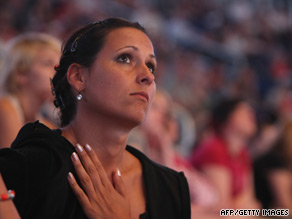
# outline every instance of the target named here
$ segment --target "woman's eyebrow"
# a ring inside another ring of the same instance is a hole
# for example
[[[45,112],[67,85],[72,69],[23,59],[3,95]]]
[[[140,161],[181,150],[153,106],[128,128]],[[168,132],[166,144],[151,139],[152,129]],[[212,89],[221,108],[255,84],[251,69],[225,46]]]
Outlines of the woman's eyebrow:
[[[136,51],[139,51],[139,48],[135,46],[124,46],[124,47],[117,49],[116,52],[117,52],[126,48],[130,48]],[[150,54],[149,57],[152,58],[156,59],[156,56],[154,54]]]
[[[127,46],[120,48],[116,50],[116,52],[123,49],[127,48],[131,48],[137,51],[140,50],[135,46]]]

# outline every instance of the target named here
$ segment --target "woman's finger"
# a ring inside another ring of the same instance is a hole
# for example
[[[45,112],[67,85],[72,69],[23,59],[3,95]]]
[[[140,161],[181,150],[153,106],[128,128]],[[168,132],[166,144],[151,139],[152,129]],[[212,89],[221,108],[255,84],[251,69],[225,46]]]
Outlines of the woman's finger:
[[[102,176],[101,178],[99,170],[89,155],[87,150],[85,151],[83,147],[79,144],[77,144],[76,149],[84,168],[94,185],[100,189],[104,184],[103,183]],[[103,167],[102,168],[103,170]]]
[[[68,175],[68,181],[71,188],[76,196],[76,197],[81,205],[83,209],[87,206],[91,205],[90,204],[89,200],[87,196],[77,183],[75,178],[71,172],[69,172]]]
[[[107,188],[112,188],[112,185],[106,173],[104,168],[96,154],[92,149],[93,148],[89,145],[87,144],[85,145],[85,149],[87,153],[87,154],[90,158],[94,165],[98,173],[99,173],[100,179],[103,185]]]
[[[113,177],[113,183],[114,187],[118,193],[124,197],[126,197],[126,189],[123,181],[122,178],[120,170],[116,170],[118,171],[113,172],[112,179]]]
[[[90,177],[87,173],[78,157],[78,156],[74,151],[71,156],[71,158],[73,162],[74,167],[79,180],[80,180],[81,185],[87,194],[91,194],[95,193],[95,190],[92,181]]]

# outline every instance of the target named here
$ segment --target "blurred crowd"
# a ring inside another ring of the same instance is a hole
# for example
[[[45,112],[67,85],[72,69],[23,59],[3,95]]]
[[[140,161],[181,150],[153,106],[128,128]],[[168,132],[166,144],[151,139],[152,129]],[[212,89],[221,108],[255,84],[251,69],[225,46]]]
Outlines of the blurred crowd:
[[[120,17],[139,22],[145,27],[154,43],[158,64],[156,80],[159,89],[148,117],[142,126],[133,131],[129,143],[141,149],[155,161],[180,171],[184,171],[189,183],[194,217],[202,214],[201,218],[215,218],[220,208],[287,208],[292,210],[292,140],[291,136],[292,124],[292,76],[292,2],[288,0],[114,0],[14,0],[8,1],[0,0],[0,67],[5,65],[5,45],[12,39],[26,32],[38,32],[45,33],[62,40],[71,32],[81,25],[111,16]],[[49,118],[51,114],[48,110],[42,113]]]

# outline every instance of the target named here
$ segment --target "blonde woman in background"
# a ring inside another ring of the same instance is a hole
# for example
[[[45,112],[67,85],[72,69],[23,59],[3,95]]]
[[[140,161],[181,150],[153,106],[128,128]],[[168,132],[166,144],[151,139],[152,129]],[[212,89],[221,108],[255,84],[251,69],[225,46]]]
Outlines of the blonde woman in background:
[[[52,99],[50,92],[50,87],[49,78],[54,76],[54,68],[60,57],[60,40],[46,34],[38,33],[27,33],[14,38],[8,44],[2,67],[0,74],[0,87],[1,91],[0,104],[0,148],[9,147],[21,127],[26,123],[31,121],[40,120],[51,128],[55,127],[53,123],[46,119],[41,114],[41,110],[45,103]]]

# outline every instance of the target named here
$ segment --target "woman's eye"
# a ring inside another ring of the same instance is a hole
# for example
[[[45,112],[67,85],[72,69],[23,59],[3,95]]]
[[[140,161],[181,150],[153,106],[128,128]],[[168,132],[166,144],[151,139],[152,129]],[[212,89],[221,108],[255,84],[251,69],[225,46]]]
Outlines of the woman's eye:
[[[147,64],[147,66],[152,74],[155,74],[156,68],[155,67],[152,63],[148,63],[150,64]]]
[[[124,55],[120,55],[117,60],[118,60],[118,62],[129,64],[130,64],[131,60],[131,56],[127,54],[122,54]]]

